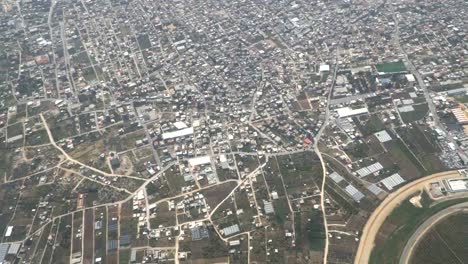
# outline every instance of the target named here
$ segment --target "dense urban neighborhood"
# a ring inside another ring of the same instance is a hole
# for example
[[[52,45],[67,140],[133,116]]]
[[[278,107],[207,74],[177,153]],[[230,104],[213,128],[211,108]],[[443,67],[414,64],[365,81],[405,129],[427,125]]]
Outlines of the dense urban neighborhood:
[[[0,0],[0,264],[27,263],[126,263],[333,263],[468,263],[466,236],[468,229],[468,111],[468,2],[461,0],[310,0]]]

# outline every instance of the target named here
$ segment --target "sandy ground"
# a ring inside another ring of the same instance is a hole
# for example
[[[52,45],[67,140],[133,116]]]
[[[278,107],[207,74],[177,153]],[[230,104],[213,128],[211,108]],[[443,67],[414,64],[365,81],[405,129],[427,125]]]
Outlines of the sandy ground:
[[[460,176],[458,171],[448,171],[427,176],[409,183],[391,194],[377,207],[368,220],[363,230],[358,250],[355,259],[355,264],[365,264],[369,263],[369,259],[374,245],[375,239],[380,228],[389,214],[402,202],[407,199],[411,195],[422,190],[425,186],[431,182],[448,178],[452,178]]]
[[[421,194],[418,195],[413,197],[409,200],[415,207],[422,208],[421,199],[422,199]]]

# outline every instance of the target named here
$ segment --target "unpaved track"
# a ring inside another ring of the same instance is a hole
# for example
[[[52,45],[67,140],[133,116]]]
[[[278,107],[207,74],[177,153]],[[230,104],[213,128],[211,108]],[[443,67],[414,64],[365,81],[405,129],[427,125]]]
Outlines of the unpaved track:
[[[411,195],[423,189],[428,184],[433,181],[456,177],[460,177],[459,172],[455,170],[453,171],[449,171],[433,174],[416,180],[407,184],[391,194],[377,207],[368,220],[364,228],[354,262],[356,264],[365,264],[369,263],[369,259],[374,245],[375,239],[381,226],[387,217],[394,209]]]

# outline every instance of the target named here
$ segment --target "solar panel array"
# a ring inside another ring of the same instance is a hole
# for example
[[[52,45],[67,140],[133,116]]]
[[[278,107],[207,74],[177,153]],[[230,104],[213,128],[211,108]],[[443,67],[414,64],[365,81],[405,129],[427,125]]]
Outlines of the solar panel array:
[[[124,247],[130,245],[131,241],[131,236],[129,235],[122,235],[120,238],[120,247]]]
[[[362,178],[370,174],[372,174],[379,171],[383,169],[383,166],[378,162],[375,163],[366,167],[360,169],[356,171],[360,178]]]
[[[362,193],[352,185],[350,183],[345,189],[346,192],[357,202],[358,202],[364,198],[366,196]]]
[[[367,187],[367,189],[372,193],[375,195],[379,195],[382,191],[383,193],[383,190],[375,184],[373,184]]]
[[[3,244],[1,245],[0,246],[0,263],[4,263],[3,262],[8,252],[9,246],[11,245],[7,244]]]
[[[274,213],[274,209],[273,204],[269,201],[265,201],[264,199],[263,203],[264,201],[264,210],[266,214],[272,214]]]
[[[394,174],[382,180],[381,182],[389,191],[393,190],[394,187],[406,181],[397,173]]]
[[[226,236],[240,232],[240,228],[239,228],[238,224],[236,224],[231,226],[230,226],[223,229],[223,231]]]
[[[108,231],[110,232],[115,231],[117,231],[118,227],[118,225],[117,221],[111,221],[113,222],[109,223],[108,227]]]
[[[117,250],[118,246],[118,241],[116,240],[108,240],[108,245],[107,247],[109,251],[116,250]]]
[[[335,183],[339,183],[345,179],[342,176],[335,172],[331,173],[329,176]]]
[[[374,133],[374,134],[379,141],[383,143],[386,142],[391,141],[392,139],[390,135],[389,135],[387,131],[383,130],[382,131]]]

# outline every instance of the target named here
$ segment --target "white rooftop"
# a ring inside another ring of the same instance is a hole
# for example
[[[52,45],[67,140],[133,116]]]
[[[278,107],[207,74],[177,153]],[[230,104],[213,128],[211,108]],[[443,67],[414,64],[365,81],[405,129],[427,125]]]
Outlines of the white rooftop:
[[[349,107],[342,107],[344,108],[340,108],[336,109],[337,112],[340,118],[353,116],[362,114],[366,114],[368,113],[368,109],[366,107],[355,109],[353,109]]]
[[[394,174],[382,180],[381,182],[389,191],[393,190],[394,187],[406,181],[397,173]]]
[[[193,134],[194,130],[193,127],[189,127],[189,128],[180,129],[180,130],[163,133],[162,136],[163,139],[168,139],[180,137],[189,135]]]
[[[467,182],[463,180],[451,180],[447,182],[449,183],[449,185],[453,192],[454,191],[463,191],[468,190]]]
[[[323,65],[320,65],[319,70],[319,72],[323,72],[330,71],[330,66],[325,64],[321,64]]]
[[[380,142],[384,143],[385,142],[391,141],[392,139],[390,135],[389,135],[387,131],[383,130],[382,131],[374,133],[374,134]]]
[[[181,129],[187,128],[187,126],[184,122],[178,121],[173,124],[176,128],[180,130]]]
[[[211,160],[209,156],[200,156],[202,157],[197,157],[189,159],[189,163],[192,167],[195,166],[211,163]]]

